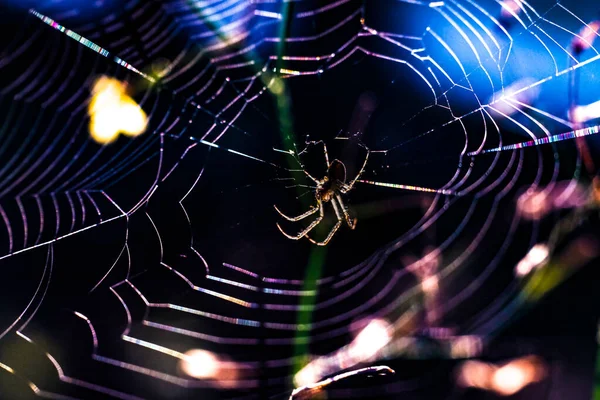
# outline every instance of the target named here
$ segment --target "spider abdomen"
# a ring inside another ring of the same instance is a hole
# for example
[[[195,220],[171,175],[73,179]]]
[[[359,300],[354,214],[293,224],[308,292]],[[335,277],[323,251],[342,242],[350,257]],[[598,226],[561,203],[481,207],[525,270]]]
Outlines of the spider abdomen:
[[[339,160],[335,159],[331,163],[328,168],[327,175],[330,182],[340,183],[344,183],[346,179],[346,168],[344,164]]]

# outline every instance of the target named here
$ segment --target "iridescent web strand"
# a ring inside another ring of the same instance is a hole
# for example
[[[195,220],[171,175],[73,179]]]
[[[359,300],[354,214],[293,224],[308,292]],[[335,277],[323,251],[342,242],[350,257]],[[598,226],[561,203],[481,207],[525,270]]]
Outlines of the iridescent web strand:
[[[412,191],[426,192],[431,193],[437,193],[447,195],[451,195],[455,193],[451,190],[441,189],[435,189],[423,187],[407,185],[389,183],[372,181],[364,180],[357,180],[357,182],[379,186],[385,187],[405,190]]]
[[[466,154],[469,156],[473,156],[481,154],[511,150],[551,143],[592,135],[600,132],[600,125],[576,130],[568,132],[554,135],[539,139],[535,139],[530,141],[484,150],[480,152],[475,151]]]
[[[103,56],[111,59],[118,64],[134,72],[152,82],[155,82],[155,79],[140,71],[127,62],[116,56],[111,54],[110,52],[75,32],[59,24],[52,19],[40,13],[33,9],[30,9],[29,12],[53,28],[61,32]]]

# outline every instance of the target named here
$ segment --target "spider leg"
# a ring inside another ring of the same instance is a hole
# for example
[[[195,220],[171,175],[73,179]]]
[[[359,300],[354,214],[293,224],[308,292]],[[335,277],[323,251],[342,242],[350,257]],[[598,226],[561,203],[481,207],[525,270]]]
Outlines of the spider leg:
[[[323,183],[323,181],[319,180],[311,175],[304,169],[304,165],[300,163],[301,169],[289,169],[289,171],[294,172],[301,172],[305,174],[308,178],[318,185],[322,185]]]
[[[319,207],[312,211],[313,213],[317,210],[320,210],[320,215],[307,227],[302,231],[295,236],[287,234],[280,226],[278,223],[276,224],[281,233],[289,239],[298,240],[302,238],[319,224],[324,217],[324,211],[323,207],[322,202],[319,201]]]
[[[323,246],[327,245],[342,224],[342,215],[341,215],[335,199],[331,199],[331,203],[333,207],[336,214],[338,220],[325,239],[321,242],[316,241],[313,239],[307,236],[310,241],[314,244],[319,246]]]
[[[330,164],[328,154],[327,147],[324,141],[322,140],[318,140],[320,141],[315,141],[307,142],[307,144],[318,145],[318,144],[322,144],[323,146],[324,153],[326,164],[326,168],[329,168]]]
[[[330,164],[328,154],[327,147],[325,143],[325,142],[322,141],[324,152],[324,154],[326,162],[326,167],[329,168]]]
[[[298,221],[303,219],[315,213],[319,210],[319,207],[312,207],[311,209],[304,213],[298,216],[294,217],[290,217],[282,213],[277,207],[278,206],[274,206],[275,210],[284,218],[290,221]]]
[[[345,219],[346,222],[351,229],[355,229],[357,221],[356,218],[351,218],[348,212],[348,210],[345,206],[341,197],[340,194],[337,194],[336,197],[338,201],[344,215]]]
[[[305,170],[303,165],[302,164],[303,171],[306,176],[318,185],[322,185],[323,183],[323,181],[319,180],[311,175]]]
[[[306,169],[299,156],[302,152],[298,153],[297,148],[293,156],[301,168],[300,170],[298,169],[290,169],[290,171],[298,172],[301,171],[311,180],[318,185],[323,184],[323,182],[314,177],[306,171]]]
[[[299,157],[299,155],[306,151],[306,147],[302,152],[299,153],[298,154],[296,150],[296,155],[295,157],[297,161],[302,168],[302,170],[306,176],[318,185],[320,185],[324,184],[324,181],[316,178],[311,175],[307,172],[305,167],[303,163],[301,161]],[[320,140],[322,141],[316,141],[308,142],[308,144],[318,145],[320,142],[323,146],[326,165],[327,170],[330,166],[328,154],[327,147],[324,141]]]
[[[356,182],[360,177],[363,173],[366,167],[370,154],[370,150],[367,150],[367,154],[360,170],[353,180],[347,185],[344,185],[344,186],[341,190],[342,193],[346,193],[350,191],[353,187]]]

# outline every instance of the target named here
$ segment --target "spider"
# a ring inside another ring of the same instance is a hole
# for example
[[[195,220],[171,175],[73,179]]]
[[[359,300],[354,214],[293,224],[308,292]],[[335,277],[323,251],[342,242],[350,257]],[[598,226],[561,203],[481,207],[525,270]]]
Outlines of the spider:
[[[315,197],[317,203],[306,212],[296,217],[289,217],[283,213],[274,205],[275,210],[284,218],[294,222],[299,221],[319,212],[319,216],[304,229],[296,235],[291,235],[285,232],[278,223],[276,225],[283,235],[292,240],[299,240],[306,236],[314,245],[323,246],[327,245],[345,220],[350,229],[355,229],[357,220],[351,217],[343,201],[342,196],[352,190],[355,184],[364,171],[369,158],[370,151],[367,148],[367,153],[361,169],[352,181],[346,184],[346,167],[340,160],[336,159],[330,162],[325,142],[319,142],[323,144],[325,160],[327,168],[327,172],[323,179],[319,180],[312,176],[303,168],[303,172],[316,184]],[[332,206],[337,218],[337,222],[323,241],[317,241],[308,236],[308,233],[316,227],[324,218],[324,203],[330,203]]]

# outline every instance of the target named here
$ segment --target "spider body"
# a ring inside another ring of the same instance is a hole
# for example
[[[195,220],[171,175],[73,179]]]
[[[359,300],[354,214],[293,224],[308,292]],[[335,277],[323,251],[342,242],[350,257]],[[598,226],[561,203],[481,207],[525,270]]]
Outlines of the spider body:
[[[315,193],[317,201],[330,202],[332,198],[334,198],[336,193],[340,193],[345,185],[346,173],[345,165],[340,161],[336,159],[331,162],[328,169],[327,174],[321,182],[317,185],[317,189]]]
[[[354,179],[350,182],[346,184],[346,167],[341,161],[336,159],[331,162],[329,160],[327,150],[325,143],[319,142],[323,144],[327,171],[323,179],[317,179],[310,175],[307,171],[303,170],[306,175],[310,179],[316,184],[315,191],[315,199],[317,204],[306,212],[296,217],[290,217],[284,214],[275,206],[276,211],[284,218],[290,221],[299,221],[319,212],[319,216],[314,220],[304,229],[296,235],[289,235],[277,224],[278,229],[289,239],[298,240],[306,237],[314,244],[321,246],[326,246],[345,220],[350,229],[354,229],[356,225],[356,218],[351,218],[343,200],[342,195],[348,193],[352,188],[365,169],[369,155],[368,151],[361,169]],[[337,218],[337,222],[323,241],[317,241],[308,236],[308,233],[316,227],[324,218],[324,204],[331,204]]]

